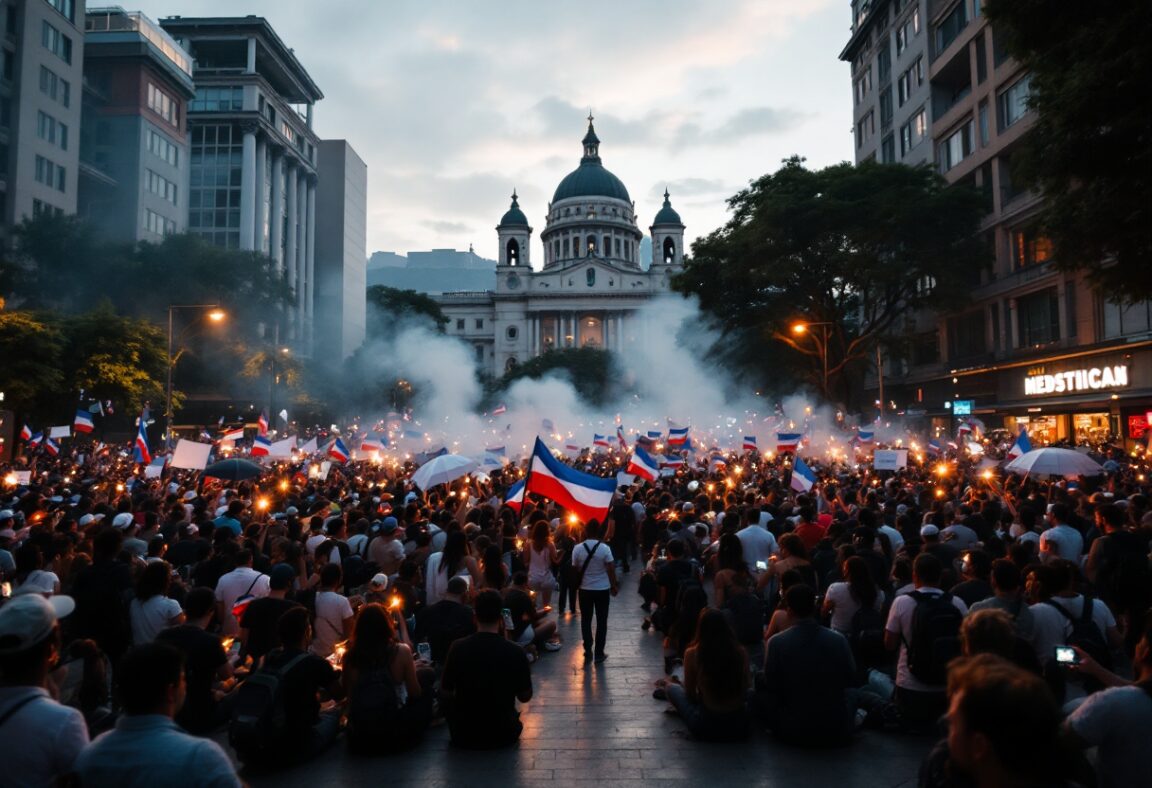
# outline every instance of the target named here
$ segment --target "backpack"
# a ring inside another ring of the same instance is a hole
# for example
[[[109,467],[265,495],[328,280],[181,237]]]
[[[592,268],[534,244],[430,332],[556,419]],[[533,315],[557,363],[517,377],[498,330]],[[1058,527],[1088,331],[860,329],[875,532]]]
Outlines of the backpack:
[[[350,695],[347,716],[349,741],[353,745],[375,741],[391,736],[397,728],[395,724],[401,708],[396,691],[396,683],[391,674],[390,658],[383,665],[362,673]]]
[[[765,606],[761,598],[753,592],[749,591],[731,596],[725,603],[725,612],[728,617],[734,632],[739,642],[746,645],[752,645],[760,643],[763,638],[765,619]]]
[[[1079,618],[1074,618],[1062,605],[1050,599],[1044,601],[1058,610],[1071,625],[1071,630],[1066,640],[1066,644],[1075,646],[1086,652],[1103,667],[1110,670],[1112,666],[1112,659],[1110,650],[1104,635],[1092,617],[1094,599],[1086,594],[1083,598],[1083,609]]]
[[[932,685],[942,685],[946,683],[948,661],[959,654],[959,633],[963,615],[955,606],[950,593],[932,594],[914,591],[907,594],[916,601],[911,623],[911,641],[906,643],[908,669],[917,680]]]
[[[872,666],[881,661],[885,651],[884,644],[884,633],[886,625],[886,618],[882,612],[874,607],[861,604],[850,621],[849,642],[859,666]]]
[[[262,669],[251,675],[238,689],[229,724],[229,742],[243,760],[269,753],[281,743],[285,736],[287,726],[286,711],[282,680],[293,668],[310,655],[306,652],[298,655],[279,668],[274,670]]]

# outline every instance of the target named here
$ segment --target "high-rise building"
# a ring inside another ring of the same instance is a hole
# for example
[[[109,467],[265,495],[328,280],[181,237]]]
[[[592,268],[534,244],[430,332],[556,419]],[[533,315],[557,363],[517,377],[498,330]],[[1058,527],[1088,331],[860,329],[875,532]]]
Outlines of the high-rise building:
[[[0,5],[0,23],[4,31],[0,46],[0,231],[6,236],[12,225],[45,211],[75,213],[77,204],[84,44],[83,32],[84,0],[4,0]]]
[[[283,339],[305,353],[311,345],[316,289],[315,246],[318,138],[312,129],[313,107],[324,96],[300,62],[263,17],[168,18],[160,23],[192,56],[196,94],[189,107],[188,119],[191,141],[189,229],[221,246],[270,254],[294,294],[295,302],[288,310]]]
[[[87,9],[85,28],[83,114],[80,136],[80,188],[78,212],[110,238],[129,241],[159,241],[164,235],[186,231],[188,223],[189,187],[189,158],[186,109],[194,93],[191,57],[172,37],[141,13],[110,7]]]
[[[929,132],[932,115],[931,98],[928,82],[928,37],[925,32],[928,0],[852,0],[853,23],[851,36],[839,58],[850,63],[852,76],[855,162],[875,160],[885,163],[903,163],[913,165],[932,161],[933,148]]]
[[[316,221],[316,289],[314,353],[316,357],[340,361],[355,352],[364,341],[366,324],[366,273],[367,167],[346,140],[325,140],[319,142]]]
[[[986,213],[979,227],[990,256],[972,265],[968,306],[951,314],[909,317],[906,353],[891,352],[885,364],[886,397],[910,414],[920,414],[939,432],[953,430],[956,418],[972,413],[990,430],[1003,429],[1006,441],[1022,426],[1029,428],[1034,443],[1114,439],[1131,444],[1145,433],[1152,410],[1152,303],[1123,306],[1108,302],[1090,289],[1083,275],[1054,269],[1051,244],[1039,229],[1038,216],[1043,206],[1041,197],[1013,179],[1013,160],[1035,121],[1028,103],[1030,74],[1004,52],[1001,38],[980,12],[980,0],[927,0],[920,6],[926,50],[931,122],[929,131],[935,167],[949,183],[970,185],[984,193]],[[874,16],[889,2],[872,2]]]

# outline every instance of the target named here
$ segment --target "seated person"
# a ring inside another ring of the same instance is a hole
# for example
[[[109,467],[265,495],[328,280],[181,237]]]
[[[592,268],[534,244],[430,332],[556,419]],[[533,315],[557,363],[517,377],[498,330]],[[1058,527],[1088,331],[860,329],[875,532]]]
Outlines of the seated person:
[[[475,611],[477,633],[454,642],[449,650],[441,682],[441,692],[453,744],[461,747],[484,749],[506,746],[517,742],[523,728],[515,702],[527,703],[532,697],[533,691],[529,663],[523,650],[504,638],[502,615],[503,600],[498,591],[486,590],[477,595]]]
[[[548,611],[536,609],[528,584],[528,577],[526,572],[521,571],[514,574],[512,578],[512,585],[503,591],[504,605],[510,612],[514,626],[509,638],[530,652],[540,648],[554,651],[560,649],[560,642],[556,635],[557,629],[556,622],[548,619]]]
[[[750,673],[747,654],[737,639],[723,611],[705,608],[700,614],[695,638],[684,654],[684,685],[670,681],[666,685],[667,696],[695,737],[706,740],[723,741],[742,739],[748,735],[749,727],[746,699]]]
[[[433,664],[443,666],[450,646],[456,640],[476,632],[476,624],[472,609],[462,601],[468,590],[468,581],[462,577],[454,577],[449,580],[447,591],[441,600],[422,609],[416,616],[416,633],[418,641],[430,643]]]
[[[190,733],[205,735],[228,720],[230,708],[224,689],[233,675],[233,669],[220,637],[207,631],[216,613],[215,597],[211,588],[199,587],[190,591],[185,601],[186,623],[160,631],[156,639],[176,647],[184,656],[186,681],[186,698],[175,718],[177,723]]]

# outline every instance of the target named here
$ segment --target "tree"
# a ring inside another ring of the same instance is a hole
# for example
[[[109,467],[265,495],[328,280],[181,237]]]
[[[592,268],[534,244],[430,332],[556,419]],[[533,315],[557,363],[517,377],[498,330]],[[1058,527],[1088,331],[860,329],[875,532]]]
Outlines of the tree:
[[[1152,298],[1152,111],[1152,14],[1144,0],[1115,0],[1086,5],[1055,0],[990,0],[984,8],[1005,51],[1030,72],[1028,104],[1037,119],[1014,157],[1014,175],[1039,190],[1044,199],[1040,221],[1042,230],[1053,242],[1054,264],[1064,270],[1086,269],[1091,282],[1112,300],[1132,302]]]
[[[17,412],[38,416],[51,412],[43,408],[42,393],[59,392],[65,390],[65,377],[61,369],[61,355],[65,343],[58,327],[28,312],[0,311],[0,358],[6,360],[0,366],[0,391],[4,391],[6,405]]]
[[[775,340],[808,359],[811,380],[820,388],[825,351],[830,385],[825,397],[848,397],[843,373],[867,358],[886,336],[903,333],[905,317],[914,309],[951,307],[962,301],[973,277],[989,259],[975,232],[984,211],[979,193],[966,186],[949,186],[929,168],[867,163],[857,167],[844,163],[816,171],[804,168],[802,158],[792,157],[776,173],[763,176],[727,201],[733,216],[723,227],[694,243],[691,258],[673,284],[679,291],[698,295],[702,308],[716,317],[727,332],[744,339]],[[789,329],[796,323],[828,323],[828,348],[823,347],[824,326],[798,336]]]
[[[68,371],[67,392],[73,396],[83,389],[92,399],[109,399],[121,404],[124,410],[136,413],[146,402],[157,406],[164,401],[165,395],[167,357],[165,332],[148,321],[118,315],[106,304],[91,312],[64,318],[60,324],[65,338],[64,361]]]
[[[367,288],[368,316],[367,337],[372,338],[393,336],[397,326],[408,321],[414,321],[431,325],[438,333],[443,333],[449,320],[435,300],[427,295],[411,290],[405,290],[378,285]]]
[[[577,393],[592,406],[599,406],[611,401],[616,394],[615,385],[621,378],[613,354],[605,350],[586,347],[554,349],[517,366],[505,374],[499,381],[498,390],[506,390],[517,381],[523,379],[539,379],[549,374],[557,374],[570,380]]]

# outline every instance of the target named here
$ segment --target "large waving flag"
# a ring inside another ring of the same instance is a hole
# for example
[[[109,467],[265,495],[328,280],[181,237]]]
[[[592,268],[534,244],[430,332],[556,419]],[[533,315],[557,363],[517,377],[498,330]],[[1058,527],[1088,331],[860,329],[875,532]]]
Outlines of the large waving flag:
[[[801,492],[807,492],[812,489],[817,480],[816,475],[803,461],[801,458],[797,457],[793,465],[791,481],[791,489]]]
[[[525,491],[547,497],[574,513],[582,520],[596,519],[603,520],[611,504],[616,487],[616,478],[603,478],[575,470],[558,461],[538,436],[533,451],[529,474],[526,478]]]
[[[523,503],[525,491],[525,480],[521,479],[512,486],[508,491],[505,499],[504,504],[515,511],[520,512]]]
[[[152,458],[147,440],[146,423],[146,414],[143,414],[139,420],[138,431],[133,445],[134,459],[135,462],[147,465],[151,462]]]
[[[652,482],[656,480],[659,474],[659,462],[638,445],[633,448],[633,453],[625,472],[631,474],[638,476]]]
[[[380,452],[384,450],[388,444],[387,437],[377,433],[369,432],[362,440],[360,447],[360,452]]]
[[[241,440],[244,438],[244,430],[243,427],[225,431],[221,437],[221,441],[229,441],[233,442]]]
[[[1007,459],[1015,459],[1032,450],[1032,445],[1031,445],[1027,429],[1023,424],[1019,429],[1019,435],[1007,455]]]
[[[94,429],[94,422],[91,414],[87,411],[82,409],[78,409],[73,424],[73,430],[78,433],[91,433]]]
[[[594,434],[593,445],[594,447],[611,448],[612,445],[606,435]]]
[[[799,447],[803,437],[803,433],[795,433],[791,432],[787,433],[779,432],[776,434],[777,444],[776,449],[777,453],[786,453],[790,452],[795,453]]]
[[[686,466],[686,462],[683,458],[672,456],[663,457],[659,462],[659,467],[662,469],[668,468],[673,469],[679,469]]]
[[[688,439],[689,427],[682,427],[670,428],[667,442],[669,446],[684,446]]]
[[[250,456],[257,457],[269,456],[271,449],[271,442],[267,435],[259,435],[254,438],[250,453]]]
[[[340,462],[347,462],[350,458],[350,454],[340,438],[336,437],[328,449],[327,456]]]
[[[749,436],[747,435],[743,437],[742,450],[748,452],[757,450],[757,440],[756,436]]]

